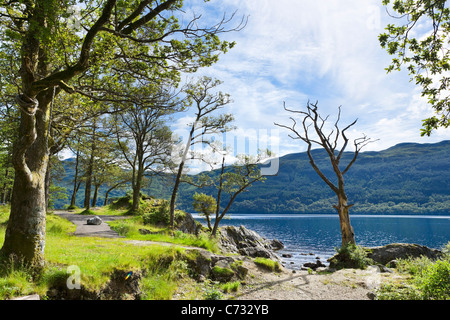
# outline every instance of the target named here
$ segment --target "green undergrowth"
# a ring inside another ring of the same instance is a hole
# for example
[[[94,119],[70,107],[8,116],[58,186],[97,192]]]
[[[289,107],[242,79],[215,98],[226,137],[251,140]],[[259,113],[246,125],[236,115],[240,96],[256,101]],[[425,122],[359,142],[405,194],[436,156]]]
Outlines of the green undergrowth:
[[[135,240],[165,242],[177,244],[185,246],[190,246],[202,248],[214,252],[218,252],[218,247],[215,240],[205,233],[201,233],[199,236],[184,233],[180,231],[171,232],[168,228],[145,224],[143,219],[141,216],[138,216],[127,219],[109,222],[110,227],[121,235],[129,239]]]
[[[281,268],[279,262],[269,259],[261,257],[259,257],[254,259],[255,264],[268,271],[273,272],[280,272],[281,270]]]
[[[434,261],[426,257],[401,259],[397,263],[397,271],[402,274],[408,275],[407,281],[402,283],[386,283],[376,290],[376,298],[379,300],[450,300],[450,241],[443,249],[443,256],[439,259]]]

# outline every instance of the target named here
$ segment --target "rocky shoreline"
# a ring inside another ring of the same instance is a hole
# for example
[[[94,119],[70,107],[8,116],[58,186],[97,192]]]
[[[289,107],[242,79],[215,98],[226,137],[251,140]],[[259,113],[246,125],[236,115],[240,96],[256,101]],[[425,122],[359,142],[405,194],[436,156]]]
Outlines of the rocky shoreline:
[[[230,253],[253,258],[258,257],[268,258],[281,263],[287,268],[293,270],[282,258],[292,258],[292,254],[288,253],[278,253],[285,247],[281,240],[273,239],[265,239],[257,233],[242,226],[238,227],[232,226],[226,226],[221,228],[219,239],[219,247],[224,254]],[[443,253],[439,250],[416,244],[394,243],[383,246],[364,248],[367,253],[367,258],[371,259],[374,265],[389,267],[395,267],[397,259],[414,258],[424,256],[434,260],[438,259]],[[340,255],[336,254],[323,262],[320,257],[311,252],[309,253],[300,253],[300,255],[309,256],[315,261],[306,262],[301,265],[300,270],[306,270],[310,269],[315,270],[319,268],[327,268],[335,269],[336,265],[335,261],[340,259]]]

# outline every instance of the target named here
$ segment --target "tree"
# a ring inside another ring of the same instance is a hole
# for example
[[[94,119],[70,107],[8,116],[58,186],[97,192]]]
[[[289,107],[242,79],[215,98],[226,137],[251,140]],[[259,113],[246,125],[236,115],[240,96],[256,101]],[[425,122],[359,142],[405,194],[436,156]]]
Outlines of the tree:
[[[237,155],[238,160],[231,167],[228,171],[225,171],[225,154],[223,155],[220,173],[216,186],[217,190],[217,202],[214,225],[212,231],[212,236],[215,237],[217,233],[219,225],[222,220],[228,212],[238,195],[247,191],[250,186],[259,181],[264,182],[266,178],[262,175],[258,165],[264,158],[270,156],[270,151],[263,152],[265,153],[260,152],[257,156],[243,155]],[[224,193],[228,194],[229,198],[222,210],[221,205]]]
[[[202,66],[208,66],[217,61],[220,52],[225,52],[234,45],[218,39],[218,34],[225,31],[226,19],[211,28],[202,28],[198,26],[199,17],[194,17],[186,26],[182,26],[173,12],[180,12],[183,5],[183,0],[154,1],[150,0],[133,1],[97,0],[87,2],[81,1],[32,0],[26,1],[0,0],[0,33],[2,38],[1,51],[10,63],[10,72],[17,77],[19,93],[15,98],[20,115],[20,124],[12,161],[15,172],[10,216],[1,253],[13,256],[39,268],[44,264],[46,211],[45,180],[48,164],[50,144],[49,136],[51,113],[51,101],[62,91],[72,94],[80,93],[106,100],[114,96],[118,99],[129,100],[133,93],[122,96],[121,79],[134,77],[139,81],[152,81],[152,65],[165,65],[168,72],[193,71]],[[68,25],[71,5],[82,4],[77,29]],[[95,73],[98,79],[103,79],[104,86],[95,91],[87,86],[89,73]]]
[[[214,197],[207,195],[203,193],[195,193],[193,197],[193,208],[201,215],[205,217],[209,231],[212,232],[213,229],[211,225],[211,216],[216,212],[217,204],[216,200]]]
[[[422,88],[422,96],[426,97],[437,115],[423,121],[422,136],[430,136],[433,130],[439,127],[449,128],[450,124],[450,96],[448,92],[450,88],[450,49],[448,45],[450,38],[450,8],[446,6],[447,0],[393,0],[393,10],[400,16],[395,16],[400,25],[389,24],[386,28],[387,32],[380,35],[379,40],[382,47],[386,49],[389,54],[395,56],[386,71],[400,70],[402,65],[406,66],[412,79]],[[392,1],[383,0],[383,4],[387,6]]]
[[[139,209],[141,188],[145,173],[150,170],[156,170],[159,165],[159,170],[168,166],[172,145],[172,133],[169,127],[164,124],[163,117],[167,115],[172,110],[155,101],[155,105],[149,106],[144,106],[136,105],[117,116],[114,122],[116,127],[117,141],[121,151],[132,171],[131,178],[133,193],[133,204],[130,212],[137,212]]]
[[[109,193],[114,190],[120,187],[121,188],[132,179],[129,171],[125,170],[121,166],[117,165],[113,165],[113,166],[108,167],[108,174],[106,175],[107,179],[105,180],[105,184],[108,188],[105,194],[104,202],[104,206],[108,205],[108,201]]]
[[[211,113],[218,111],[231,102],[229,95],[221,92],[212,94],[210,91],[222,83],[218,80],[214,80],[209,77],[202,77],[197,83],[188,85],[186,91],[189,103],[194,104],[195,112],[195,117],[193,122],[189,124],[190,130],[180,157],[177,173],[175,180],[171,198],[169,211],[170,219],[170,226],[173,230],[174,226],[175,204],[179,186],[182,181],[182,177],[191,147],[197,144],[209,144],[208,135],[229,131],[233,128],[228,125],[234,120],[232,114],[227,114],[212,116]]]
[[[275,123],[279,127],[285,128],[291,131],[294,135],[289,135],[292,139],[304,141],[308,147],[307,152],[311,165],[316,172],[338,197],[338,204],[333,207],[337,210],[339,216],[342,240],[342,246],[349,244],[355,244],[355,237],[353,229],[350,222],[349,210],[354,204],[349,204],[346,192],[344,186],[344,176],[355,162],[362,148],[372,141],[365,136],[354,140],[354,153],[352,158],[346,166],[340,168],[342,157],[349,141],[346,132],[357,123],[357,119],[352,123],[343,129],[339,129],[339,125],[341,114],[340,106],[338,116],[333,128],[330,133],[326,133],[327,128],[325,126],[329,116],[324,119],[318,114],[318,101],[314,104],[308,102],[307,107],[307,111],[301,111],[291,110],[285,107],[285,110],[296,115],[302,115],[301,129],[297,128],[297,121],[292,117],[290,118],[294,124],[291,127]],[[334,173],[337,179],[337,185],[330,180],[317,165],[311,151],[313,144],[320,146],[327,152]],[[338,145],[342,143],[340,147]]]

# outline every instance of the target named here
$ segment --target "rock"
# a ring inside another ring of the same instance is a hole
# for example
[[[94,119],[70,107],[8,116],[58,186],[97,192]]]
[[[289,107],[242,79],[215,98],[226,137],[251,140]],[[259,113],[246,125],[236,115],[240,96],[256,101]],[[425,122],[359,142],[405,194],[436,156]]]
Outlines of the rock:
[[[190,213],[184,213],[183,217],[176,221],[176,229],[181,231],[185,233],[197,235],[201,229],[202,227],[201,223],[197,222],[192,216]]]
[[[113,300],[139,300],[141,295],[140,284],[141,277],[141,273],[137,271],[131,272],[128,270],[121,270],[115,269],[112,274],[110,279],[106,286],[102,291],[100,295],[102,299]]]
[[[280,261],[280,259],[273,251],[273,242],[262,237],[257,233],[242,226],[238,228],[233,226],[227,226],[222,228],[221,227],[219,238],[219,245],[224,252],[233,253],[237,253],[245,256],[254,257],[262,257],[271,259],[276,261]],[[279,246],[278,241],[277,244]]]
[[[313,269],[311,270],[315,270],[321,267],[327,267],[319,260],[318,260],[315,262],[307,263],[303,264],[303,267]]]
[[[224,283],[228,282],[232,281],[231,280],[234,276],[234,271],[228,268],[223,268],[218,266],[214,266],[211,271],[212,280]]]
[[[212,258],[213,254],[207,251],[203,250],[195,250],[194,252],[195,258],[188,261],[189,266],[192,271],[196,274],[198,279],[203,278],[201,277],[207,278],[211,275],[210,274],[212,266]]]
[[[379,269],[380,273],[393,273],[393,270],[392,270],[385,266],[381,264],[377,264],[377,266]]]
[[[385,265],[389,268],[396,268],[398,263],[398,260],[392,260]]]
[[[403,259],[410,257],[413,258],[417,258],[423,256],[427,257],[433,260],[436,260],[442,256],[442,252],[436,249],[432,249],[425,246],[415,244],[396,243],[392,244],[389,244],[385,246],[365,248],[368,252],[367,257],[371,259],[376,263],[380,264],[385,265],[392,261],[392,260]]]
[[[369,292],[368,291],[367,296],[370,300],[375,300],[376,296],[377,295],[373,292]]]
[[[102,219],[96,216],[96,217],[91,218],[87,219],[87,225],[99,225],[103,222]]]
[[[195,258],[188,261],[190,267],[194,272],[196,274],[199,281],[203,281],[208,278],[214,281],[223,282],[227,282],[234,278],[237,278],[242,280],[247,276],[249,269],[243,266],[242,260],[237,257],[215,255],[209,252],[202,250],[195,250]]]
[[[284,245],[280,240],[274,239],[272,241],[271,239],[270,245],[273,251],[274,250],[280,250],[284,248]]]
[[[292,258],[292,254],[283,253],[282,256],[282,257],[287,258]]]

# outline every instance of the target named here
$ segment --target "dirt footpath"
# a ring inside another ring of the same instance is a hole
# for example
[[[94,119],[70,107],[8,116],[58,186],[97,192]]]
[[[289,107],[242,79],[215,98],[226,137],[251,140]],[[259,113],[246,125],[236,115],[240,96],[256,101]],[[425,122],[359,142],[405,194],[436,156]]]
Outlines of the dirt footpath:
[[[370,300],[371,293],[384,282],[396,280],[401,276],[395,273],[380,273],[377,267],[370,267],[366,270],[352,269],[345,269],[333,272],[328,272],[314,273],[310,274],[306,271],[297,271],[294,273],[290,270],[285,269],[279,273],[266,272],[256,267],[251,267],[249,274],[255,275],[249,278],[247,285],[241,287],[236,295],[236,299],[241,300]]]
[[[118,233],[111,229],[106,222],[111,221],[129,218],[126,216],[117,216],[99,215],[98,217],[102,219],[103,222],[99,225],[88,225],[87,220],[96,216],[90,215],[82,215],[76,214],[66,211],[56,211],[55,215],[59,216],[68,220],[76,225],[76,230],[74,235],[79,236],[99,237],[112,238],[117,238],[121,237]]]

